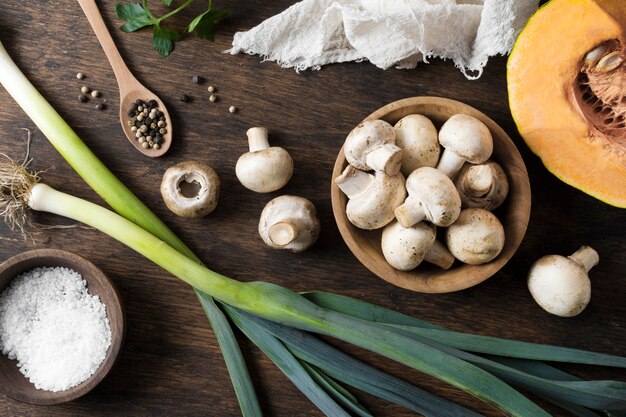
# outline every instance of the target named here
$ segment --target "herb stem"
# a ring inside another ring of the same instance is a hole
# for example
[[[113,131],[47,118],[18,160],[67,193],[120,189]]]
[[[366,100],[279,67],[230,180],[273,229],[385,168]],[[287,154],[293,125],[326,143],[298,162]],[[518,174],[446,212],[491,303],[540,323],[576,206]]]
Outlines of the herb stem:
[[[157,19],[159,23],[163,20],[164,20],[176,14],[191,4],[194,0],[187,0],[187,1],[174,10],[164,15]],[[142,0],[145,1],[147,0]]]

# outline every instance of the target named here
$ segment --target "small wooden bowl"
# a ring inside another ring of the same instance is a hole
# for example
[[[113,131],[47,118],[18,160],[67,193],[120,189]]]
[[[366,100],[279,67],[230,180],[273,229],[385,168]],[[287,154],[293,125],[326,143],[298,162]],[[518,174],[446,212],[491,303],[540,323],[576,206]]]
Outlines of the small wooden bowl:
[[[19,370],[15,360],[9,360],[7,356],[0,353],[0,393],[22,402],[38,405],[47,405],[58,404],[70,401],[82,396],[95,387],[107,374],[114,364],[121,350],[124,337],[124,316],[119,294],[113,284],[100,269],[85,259],[75,254],[61,250],[49,249],[39,249],[25,252],[12,257],[0,264],[0,292],[2,292],[16,276],[38,267],[65,267],[80,273],[85,280],[90,294],[99,296],[101,302],[105,303],[112,334],[111,344],[104,360],[96,372],[84,382],[66,391],[53,392],[37,389]]]
[[[493,137],[494,149],[491,159],[499,163],[507,174],[510,187],[509,194],[504,204],[493,212],[503,224],[506,239],[504,247],[500,255],[491,262],[476,266],[466,265],[457,260],[450,270],[444,270],[424,262],[415,269],[407,272],[396,270],[387,263],[383,255],[380,242],[382,229],[370,231],[357,228],[350,223],[345,212],[347,198],[335,184],[334,180],[348,166],[342,149],[339,153],[333,170],[331,190],[333,213],[342,237],[352,252],[368,269],[381,278],[397,286],[414,291],[428,293],[442,293],[462,290],[478,284],[490,277],[503,267],[513,255],[519,246],[527,229],[530,215],[531,194],[528,176],[523,160],[516,146],[504,131],[491,119],[471,106],[453,100],[436,97],[415,97],[401,100],[388,104],[368,116],[365,120],[381,119],[393,124],[408,114],[421,114],[429,118],[438,129],[453,114],[462,113],[475,117],[487,125]],[[444,242],[440,233],[438,239]]]

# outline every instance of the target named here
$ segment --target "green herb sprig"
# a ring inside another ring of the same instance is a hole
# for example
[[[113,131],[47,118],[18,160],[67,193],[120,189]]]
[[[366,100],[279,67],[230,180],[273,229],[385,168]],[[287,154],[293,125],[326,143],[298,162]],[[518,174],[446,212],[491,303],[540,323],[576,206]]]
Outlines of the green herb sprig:
[[[174,43],[183,38],[183,33],[163,25],[165,21],[189,6],[195,0],[188,0],[175,9],[159,17],[155,16],[148,6],[147,0],[142,0],[142,3],[117,3],[115,7],[116,14],[118,18],[127,21],[119,28],[125,32],[133,32],[145,27],[152,26],[153,33],[152,40],[153,48],[163,56],[168,56],[174,48]],[[216,24],[227,17],[231,11],[227,9],[216,9],[212,8],[212,0],[208,0],[208,5],[207,10],[195,17],[189,24],[185,31],[189,33],[196,32],[198,37],[212,41],[215,39]],[[171,6],[174,0],[160,0],[167,6]]]

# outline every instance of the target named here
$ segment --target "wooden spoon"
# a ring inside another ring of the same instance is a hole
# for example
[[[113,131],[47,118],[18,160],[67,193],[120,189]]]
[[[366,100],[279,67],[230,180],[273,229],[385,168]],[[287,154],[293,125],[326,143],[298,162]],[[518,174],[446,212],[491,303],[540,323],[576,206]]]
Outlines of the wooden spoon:
[[[78,0],[78,1],[94,31],[111,65],[119,86],[120,96],[120,121],[124,132],[128,139],[135,148],[143,154],[149,157],[157,157],[163,155],[170,147],[172,140],[172,125],[170,116],[162,101],[158,97],[139,82],[131,73],[117,49],[94,0]],[[155,100],[158,104],[158,110],[164,113],[166,124],[166,132],[163,136],[163,141],[158,149],[142,147],[128,123],[131,118],[127,114],[131,106],[138,98],[144,101]]]

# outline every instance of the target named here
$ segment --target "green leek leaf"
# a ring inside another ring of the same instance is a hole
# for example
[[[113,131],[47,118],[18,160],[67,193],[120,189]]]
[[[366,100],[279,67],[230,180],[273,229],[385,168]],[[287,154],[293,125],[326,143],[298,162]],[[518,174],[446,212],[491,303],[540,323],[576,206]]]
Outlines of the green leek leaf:
[[[259,403],[244,359],[237,341],[230,325],[224,314],[211,297],[199,291],[195,291],[215,334],[226,364],[243,417],[261,417],[263,414]]]
[[[528,359],[597,365],[626,368],[626,358],[576,349],[524,342],[485,336],[461,333],[414,318],[392,310],[365,302],[338,295],[321,292],[310,292],[303,295],[320,306],[365,320],[373,321],[401,326],[408,326],[412,327],[411,331],[438,342],[467,351]]]
[[[405,407],[428,417],[480,417],[481,415],[459,405],[441,398],[370,366],[346,354],[308,333],[252,316],[246,313],[240,313],[257,327],[263,328],[283,341],[290,350],[299,358],[317,367],[330,376],[338,380],[370,394]]]
[[[315,382],[295,357],[294,358],[281,341],[260,327],[257,327],[238,311],[226,306],[226,309],[231,319],[248,338],[272,360],[276,365],[300,390],[311,401],[324,413],[328,416],[339,417],[350,417],[350,415],[339,405],[320,387]]]
[[[363,406],[359,404],[355,397],[328,376],[316,368],[303,361],[300,362],[302,366],[317,383],[317,384],[323,388],[336,400],[346,408],[361,417],[375,417],[366,410]]]

